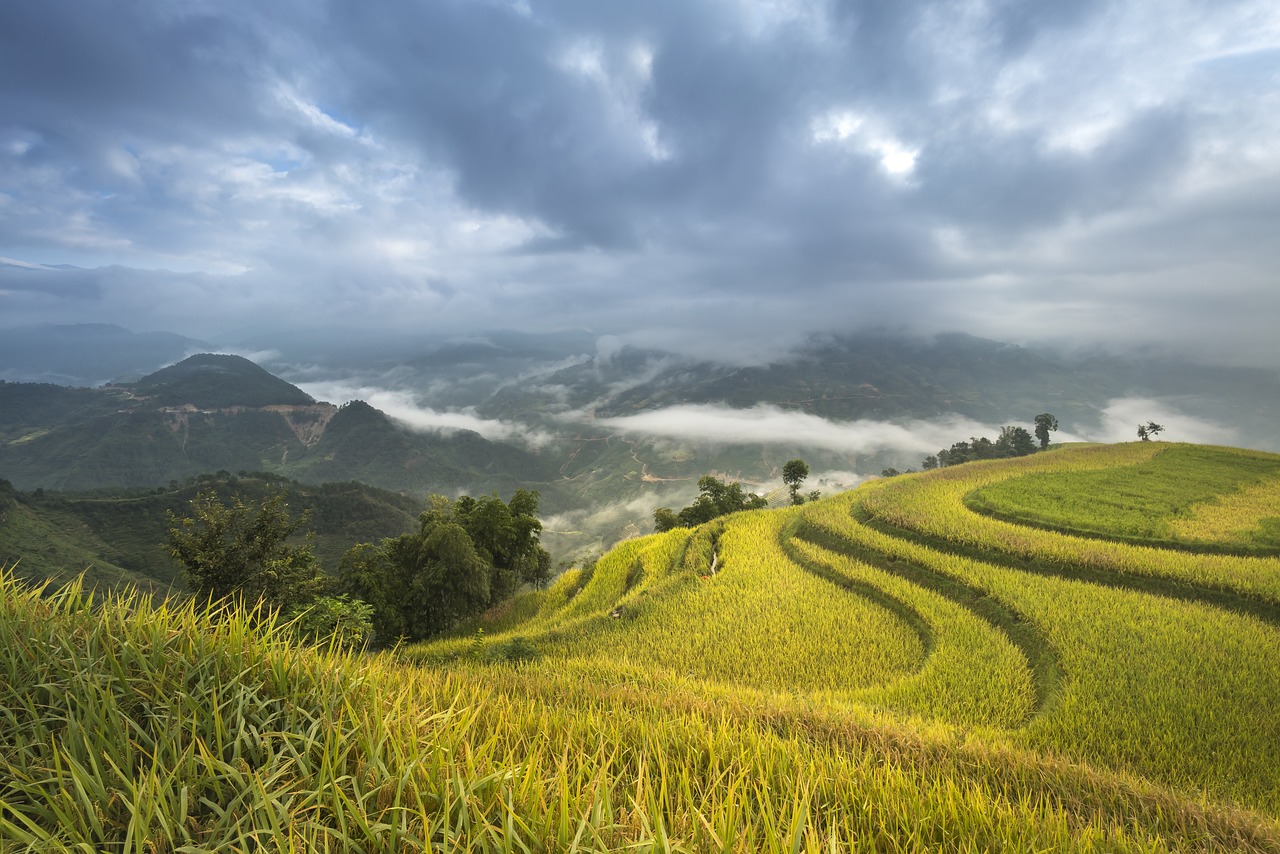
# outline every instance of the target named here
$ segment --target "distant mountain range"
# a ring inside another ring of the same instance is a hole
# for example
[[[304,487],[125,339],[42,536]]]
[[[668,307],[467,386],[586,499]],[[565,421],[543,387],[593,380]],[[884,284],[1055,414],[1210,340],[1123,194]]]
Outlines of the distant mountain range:
[[[0,475],[19,489],[83,490],[104,487],[154,487],[206,472],[266,471],[312,483],[353,480],[421,495],[466,489],[511,491],[524,484],[555,478],[554,466],[523,449],[491,442],[474,433],[410,431],[359,400],[340,407],[315,401],[310,395],[239,356],[199,354],[133,382],[90,388],[0,382]]]
[[[15,326],[0,331],[0,380],[55,383],[64,385],[93,386],[113,381],[130,381],[177,361],[194,352],[211,349],[207,343],[169,332],[135,333],[121,327],[107,324]]]
[[[1120,398],[1138,398],[1234,431],[1233,444],[1280,451],[1280,375],[1275,371],[1209,366],[1104,354],[1068,356],[961,335],[915,338],[881,332],[815,339],[784,357],[747,367],[618,345],[578,331],[542,336],[508,332],[419,344],[397,339],[381,355],[366,348],[355,362],[306,362],[291,345],[262,367],[240,356],[191,354],[192,339],[90,326],[29,328],[0,337],[0,376],[17,376],[27,365],[116,380],[109,383],[0,382],[0,476],[20,492],[183,488],[188,479],[207,473],[260,472],[312,485],[356,481],[413,497],[538,489],[548,523],[545,541],[557,556],[606,547],[621,537],[650,529],[654,507],[687,505],[704,473],[742,479],[755,491],[776,489],[782,463],[800,455],[815,473],[810,488],[835,491],[888,468],[918,467],[924,454],[968,438],[950,423],[1029,425],[1037,413],[1049,411],[1076,436],[1098,435],[1109,404]],[[466,415],[460,420],[422,418],[419,423],[468,423],[482,431],[412,428],[361,399],[334,406],[316,397],[391,399],[429,414]],[[692,409],[717,415],[774,413],[782,424],[771,434],[710,432],[686,414]],[[911,442],[821,443],[795,425],[816,425],[826,432],[909,433]],[[627,416],[647,415],[661,430],[635,429]],[[148,363],[167,347],[181,354],[158,364]],[[1193,439],[1171,422],[1168,439]],[[937,443],[921,451],[921,430]],[[308,358],[326,355],[313,343]],[[252,350],[270,342],[245,341]]]

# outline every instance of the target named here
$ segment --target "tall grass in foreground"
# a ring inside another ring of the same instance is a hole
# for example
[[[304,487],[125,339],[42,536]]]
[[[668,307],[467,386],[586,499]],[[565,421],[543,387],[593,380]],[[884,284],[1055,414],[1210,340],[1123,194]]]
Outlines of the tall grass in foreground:
[[[948,736],[924,734],[766,694],[709,688],[636,670],[629,679],[601,678],[590,660],[521,667],[461,665],[447,672],[405,667],[387,658],[362,659],[298,648],[241,617],[127,597],[94,602],[74,586],[45,596],[0,572],[0,851],[588,851],[1061,851],[1280,850],[1280,830],[1269,818],[1189,802],[1146,784]]]

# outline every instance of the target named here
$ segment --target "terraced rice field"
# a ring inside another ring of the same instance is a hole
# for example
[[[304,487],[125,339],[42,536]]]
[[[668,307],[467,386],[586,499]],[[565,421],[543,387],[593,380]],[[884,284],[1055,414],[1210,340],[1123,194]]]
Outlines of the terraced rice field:
[[[573,636],[558,632],[555,612],[516,629],[552,658],[616,662],[716,683],[792,692],[819,702],[970,733],[971,737],[1154,782],[1183,794],[1280,816],[1280,556],[1267,553],[1266,532],[1280,512],[1280,457],[1259,452],[1161,443],[1078,447],[1016,460],[982,463],[869,483],[859,490],[801,508],[731,517],[717,538],[719,572],[699,579],[681,571],[633,573],[616,616]],[[679,565],[678,530],[661,539],[631,541],[615,554],[650,568],[659,552]],[[584,600],[622,575],[615,567],[581,591]],[[662,577],[669,586],[649,586],[649,577]]]
[[[185,747],[164,746],[132,704],[136,736],[103,746],[98,725],[33,725],[39,711],[10,697],[0,756],[34,756],[8,783],[0,771],[0,851],[45,840],[21,816],[51,816],[74,827],[58,839],[96,843],[128,834],[134,850],[188,850],[256,848],[388,850],[901,851],[1280,851],[1280,558],[1266,546],[1280,488],[1280,456],[1164,443],[1069,447],[1013,461],[978,463],[882,481],[801,508],[753,512],[623,543],[591,567],[578,568],[490,617],[485,629],[373,659],[341,658],[248,639],[244,626],[151,612],[99,626],[93,609],[27,595],[0,578],[0,599],[17,631],[0,666],[16,686],[32,648],[58,649],[35,678],[45,698],[61,679],[73,698],[95,684],[92,655],[78,657],[69,638],[87,637],[152,698],[192,681],[172,660],[248,678],[251,701],[234,702],[235,685],[213,685],[218,722],[210,728],[189,708]],[[117,749],[116,765],[151,769],[129,803],[98,799],[83,766],[58,759],[60,749],[73,760]],[[232,739],[241,705],[263,718],[248,741]],[[180,756],[179,782],[167,783],[144,758]],[[241,791],[238,811],[178,793]],[[142,636],[165,638],[174,656],[147,659]],[[84,702],[85,713],[109,719],[109,704]],[[76,703],[56,703],[62,722],[75,717]],[[182,802],[187,818],[173,822],[171,804]],[[309,686],[291,695],[288,672]],[[134,808],[146,788],[151,808]]]

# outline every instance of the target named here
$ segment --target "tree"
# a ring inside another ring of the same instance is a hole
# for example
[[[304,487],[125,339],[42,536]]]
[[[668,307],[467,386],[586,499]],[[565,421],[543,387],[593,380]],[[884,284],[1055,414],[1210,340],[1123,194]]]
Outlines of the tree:
[[[1040,443],[1041,451],[1048,448],[1051,432],[1055,432],[1060,428],[1057,419],[1051,414],[1047,413],[1043,413],[1036,416],[1034,421],[1035,425],[1034,431],[1036,436]]]
[[[782,472],[783,483],[788,487],[793,505],[799,505],[804,503],[805,499],[799,492],[801,486],[810,473],[808,465],[800,458],[789,460],[784,466]]]
[[[1139,438],[1143,441],[1148,441],[1165,430],[1164,426],[1150,420],[1146,425],[1139,425],[1137,432]]]
[[[655,532],[660,533],[671,530],[681,525],[678,516],[672,509],[665,507],[659,507],[654,510],[654,518]]]
[[[1016,457],[1025,456],[1035,452],[1036,446],[1031,434],[1024,428],[1019,426],[1006,426],[1002,428],[1000,437],[996,442],[1002,457]]]
[[[373,607],[362,601],[350,599],[346,593],[338,596],[319,596],[306,605],[297,606],[290,614],[290,623],[296,635],[305,642],[322,645],[332,643],[341,648],[351,650],[363,648],[372,634],[373,628],[372,621]]]
[[[308,522],[307,514],[291,520],[283,492],[263,499],[260,505],[247,504],[236,494],[225,505],[213,490],[203,490],[191,501],[192,515],[182,518],[168,511],[170,554],[183,565],[184,577],[197,596],[217,601],[234,598],[249,606],[258,603],[285,611],[311,600],[323,583],[312,549],[310,532],[302,545],[287,542]]]
[[[655,530],[661,532],[677,527],[694,527],[724,515],[744,510],[766,508],[768,503],[766,499],[754,493],[745,493],[740,483],[727,483],[708,474],[698,480],[700,494],[692,504],[675,513],[668,508],[657,508],[654,512]]]
[[[387,645],[401,638],[420,640],[436,635],[513,594],[522,583],[541,584],[550,575],[550,555],[539,543],[541,524],[537,519],[538,493],[519,489],[508,504],[496,496],[477,499],[466,495],[454,501],[433,495],[428,509],[419,516],[419,531],[384,540],[380,545],[359,544],[344,554],[338,573],[344,589],[373,606],[373,624],[377,643]]]
[[[727,483],[709,475],[699,479],[698,483],[700,494],[691,505],[681,510],[678,517],[682,526],[693,527],[718,517],[743,510],[754,509],[762,509],[767,506],[767,501],[754,493],[745,493],[740,482]]]

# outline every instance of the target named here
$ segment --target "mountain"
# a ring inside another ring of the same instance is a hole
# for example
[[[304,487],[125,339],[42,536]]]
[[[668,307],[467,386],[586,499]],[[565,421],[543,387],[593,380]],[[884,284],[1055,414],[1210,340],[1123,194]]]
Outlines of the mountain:
[[[20,489],[80,490],[107,487],[156,487],[206,472],[262,471],[286,475],[310,483],[353,480],[417,495],[497,490],[508,492],[535,482],[556,479],[555,467],[524,449],[493,442],[470,432],[412,432],[366,404],[354,402],[340,409],[314,398],[242,357],[205,354],[191,357],[132,383],[90,389],[38,384],[0,382],[0,475]]]
[[[65,385],[93,386],[112,381],[130,381],[180,359],[194,351],[208,348],[203,342],[169,332],[136,333],[118,326],[105,324],[48,325],[11,327],[0,331],[0,379],[28,382],[47,382]]]
[[[158,590],[183,587],[177,562],[169,555],[167,546],[168,512],[183,516],[190,512],[189,502],[200,490],[213,490],[225,498],[234,492],[250,503],[283,491],[292,514],[310,513],[307,529],[315,532],[314,549],[323,570],[335,573],[342,554],[355,543],[374,542],[415,529],[424,501],[352,482],[310,486],[261,472],[245,476],[207,476],[187,479],[182,485],[155,489],[107,490],[61,493],[39,490],[32,493],[18,492],[8,482],[0,481],[0,568],[15,565],[19,577],[69,580],[86,571],[91,584],[115,585],[127,582]]]
[[[272,406],[309,406],[316,402],[311,396],[241,356],[205,353],[192,356],[143,378],[130,387],[134,396],[145,398],[164,406],[190,405],[200,409],[240,407],[257,408]]]

